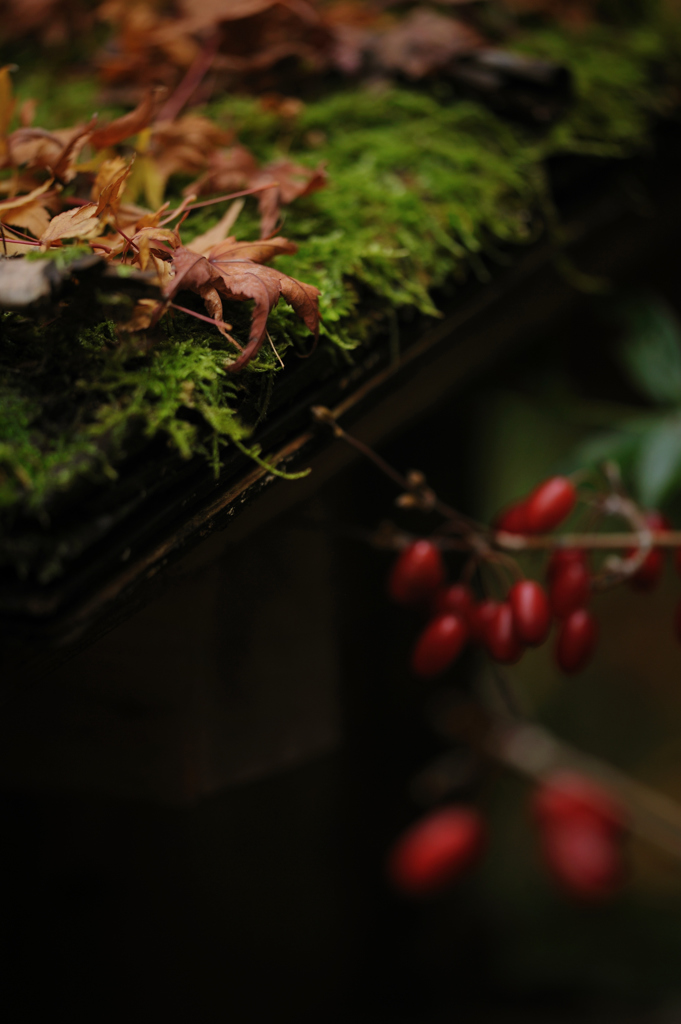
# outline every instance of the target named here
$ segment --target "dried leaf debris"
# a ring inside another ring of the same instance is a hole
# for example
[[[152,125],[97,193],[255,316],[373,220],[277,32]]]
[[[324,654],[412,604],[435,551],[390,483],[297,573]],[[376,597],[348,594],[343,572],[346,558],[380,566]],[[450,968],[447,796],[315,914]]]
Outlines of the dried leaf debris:
[[[258,351],[265,337],[268,314],[283,296],[317,339],[319,332],[319,290],[263,264],[280,254],[296,252],[296,246],[284,238],[271,238],[282,205],[325,185],[323,168],[309,169],[283,160],[261,168],[244,146],[227,151],[216,148],[233,137],[206,118],[189,115],[175,122],[152,122],[166,90],[150,89],[135,110],[99,127],[95,116],[90,122],[58,133],[23,127],[7,133],[12,118],[5,113],[4,167],[13,173],[1,183],[11,195],[0,202],[0,225],[4,255],[16,256],[29,249],[85,243],[113,264],[154,271],[161,295],[155,309],[134,310],[131,323],[137,330],[155,324],[183,288],[200,294],[215,325],[240,351],[228,367],[231,372],[239,372]],[[179,227],[168,226],[189,216],[199,195],[225,188],[260,194],[262,242],[244,243],[227,236],[227,221],[204,240],[205,254],[183,247]],[[237,301],[255,301],[248,344],[243,348],[226,330],[220,296]],[[173,212],[162,199],[166,183],[172,173],[204,171]],[[160,204],[152,210],[124,200],[131,191],[154,195]],[[7,112],[14,107],[9,84],[10,68],[0,70]],[[114,149],[135,134],[139,151],[127,157]],[[135,175],[138,159],[144,173]],[[77,188],[67,187],[77,178]]]
[[[321,332],[329,359],[353,359],[350,351],[395,324],[396,308],[437,315],[433,296],[473,272],[483,278],[498,246],[525,245],[539,235],[546,202],[545,157],[566,151],[620,157],[641,148],[652,116],[669,109],[664,60],[675,38],[656,27],[647,34],[594,35],[585,52],[582,39],[593,10],[588,2],[508,1],[508,25],[534,24],[520,48],[501,49],[505,30],[497,29],[490,46],[482,2],[401,3],[303,0],[220,2],[109,0],[86,8],[111,26],[109,39],[88,49],[90,73],[68,119],[40,89],[13,99],[11,68],[0,68],[0,254],[0,418],[0,523],[14,522],[18,513],[39,516],[77,482],[111,480],[127,458],[155,438],[185,457],[202,452],[219,472],[223,442],[260,457],[247,438],[267,407],[280,366],[307,351]],[[13,0],[0,1],[0,36],[57,42],[61,24],[71,36],[78,25],[78,0],[40,0],[41,19],[27,19]],[[552,16],[580,31],[545,30]],[[90,116],[101,105],[118,108],[109,118]],[[524,118],[522,124],[493,114],[490,107]],[[107,92],[97,100],[95,74]],[[445,94],[475,102],[441,101]]]

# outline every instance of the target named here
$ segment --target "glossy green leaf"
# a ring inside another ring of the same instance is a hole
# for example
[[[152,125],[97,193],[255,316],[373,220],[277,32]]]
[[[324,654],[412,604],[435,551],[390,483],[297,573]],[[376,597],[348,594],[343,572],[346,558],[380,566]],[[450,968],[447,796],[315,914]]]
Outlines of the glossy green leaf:
[[[650,507],[657,506],[681,480],[681,417],[677,416],[661,422],[656,428],[650,430],[641,441],[634,473],[635,483],[639,498],[643,505]]]
[[[641,393],[657,404],[681,404],[681,329],[673,311],[661,299],[653,298],[638,302],[628,308],[626,316],[627,331],[621,352],[622,361],[631,381]]]

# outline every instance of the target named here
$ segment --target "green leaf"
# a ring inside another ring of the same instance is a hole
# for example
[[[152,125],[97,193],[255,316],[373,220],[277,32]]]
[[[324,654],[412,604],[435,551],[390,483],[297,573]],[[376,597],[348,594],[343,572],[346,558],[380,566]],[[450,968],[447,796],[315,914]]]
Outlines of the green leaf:
[[[660,299],[647,299],[631,305],[625,311],[627,330],[621,351],[622,362],[632,382],[642,394],[658,404],[681,404],[681,331],[673,311]]]
[[[564,468],[565,471],[573,471],[587,466],[597,468],[607,461],[613,461],[617,463],[624,474],[628,476],[641,445],[641,441],[651,430],[651,418],[635,417],[610,431],[599,433],[588,438],[576,447]],[[657,425],[660,421],[656,419],[653,424]]]
[[[634,472],[634,478],[640,500],[645,506],[655,507],[668,495],[671,489],[681,481],[681,417],[676,417],[663,421],[655,428],[651,429],[642,439]]]

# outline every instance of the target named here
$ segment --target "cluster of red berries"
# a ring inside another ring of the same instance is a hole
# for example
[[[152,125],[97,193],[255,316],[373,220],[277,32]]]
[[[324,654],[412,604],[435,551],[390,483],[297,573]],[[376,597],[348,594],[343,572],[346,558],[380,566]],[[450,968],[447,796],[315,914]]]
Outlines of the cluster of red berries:
[[[434,677],[443,672],[455,661],[468,641],[483,646],[497,663],[512,664],[519,660],[527,646],[540,646],[547,638],[554,618],[558,624],[554,653],[557,664],[566,673],[579,672],[589,663],[598,639],[598,623],[587,606],[591,596],[593,577],[586,552],[578,548],[555,548],[548,562],[546,588],[534,580],[524,579],[512,585],[504,601],[477,600],[470,586],[460,582],[448,585],[441,550],[430,540],[418,540],[404,549],[395,562],[389,580],[389,595],[399,604],[424,608],[430,620],[417,639],[411,658],[412,672],[421,677]],[[530,536],[550,532],[567,517],[575,505],[577,494],[574,484],[566,477],[556,476],[540,484],[526,499],[509,507],[496,519],[496,530]],[[663,570],[663,551],[654,547],[629,581],[636,590],[651,590]],[[669,529],[668,520],[657,511],[646,513],[646,522],[651,530]],[[677,631],[681,637],[681,604],[676,615]],[[676,551],[677,563],[681,571],[681,551]]]
[[[626,831],[626,814],[620,804],[604,789],[585,777],[570,773],[560,773],[543,782],[533,794],[532,813],[540,833],[540,846],[544,861],[553,877],[566,892],[585,901],[601,901],[617,893],[624,881],[623,839]],[[397,889],[409,895],[425,895],[441,891],[482,858],[486,843],[486,826],[481,813],[473,808],[461,805],[450,805],[435,810],[411,826],[395,843],[388,857],[388,875]]]

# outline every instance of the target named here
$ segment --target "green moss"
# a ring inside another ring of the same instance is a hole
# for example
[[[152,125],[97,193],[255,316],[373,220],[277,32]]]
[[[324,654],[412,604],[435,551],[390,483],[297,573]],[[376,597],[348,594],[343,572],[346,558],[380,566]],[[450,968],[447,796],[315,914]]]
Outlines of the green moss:
[[[241,139],[264,160],[283,152],[311,166],[324,159],[329,173],[329,187],[289,207],[282,232],[299,243],[299,253],[278,260],[281,270],[321,288],[322,343],[339,360],[352,359],[352,349],[370,342],[377,330],[394,330],[396,309],[438,316],[433,295],[451,294],[471,272],[484,280],[500,246],[524,246],[534,241],[545,227],[545,211],[550,208],[544,160],[560,152],[622,157],[648,145],[652,119],[669,108],[669,78],[676,59],[675,35],[652,22],[647,28],[600,30],[578,36],[543,30],[517,38],[518,48],[567,64],[575,78],[577,99],[562,121],[544,133],[502,120],[481,105],[424,90],[395,87],[341,90],[305,107],[294,128],[285,128],[254,100],[234,96],[212,104],[207,112],[223,123],[233,122]],[[97,306],[75,320],[71,311],[50,323],[12,313],[3,314],[0,347],[0,501],[6,519],[18,509],[41,515],[55,495],[84,477],[101,480],[114,476],[121,458],[159,434],[184,458],[201,452],[219,471],[219,445],[232,443],[260,458],[247,442],[250,424],[263,413],[280,369],[277,354],[309,349],[309,333],[282,301],[269,320],[271,342],[237,378],[227,376],[224,367],[230,344],[209,327],[183,314],[166,315],[151,353],[132,340],[120,343],[104,306]],[[182,229],[185,241],[213,224],[223,210],[207,208],[192,215]],[[238,339],[247,337],[249,312],[245,304],[230,303],[224,312]],[[257,231],[256,202],[249,199],[235,227],[238,238],[254,237]],[[78,106],[88,90],[80,83],[80,92],[66,95],[69,108]],[[68,260],[68,249],[55,257]]]

